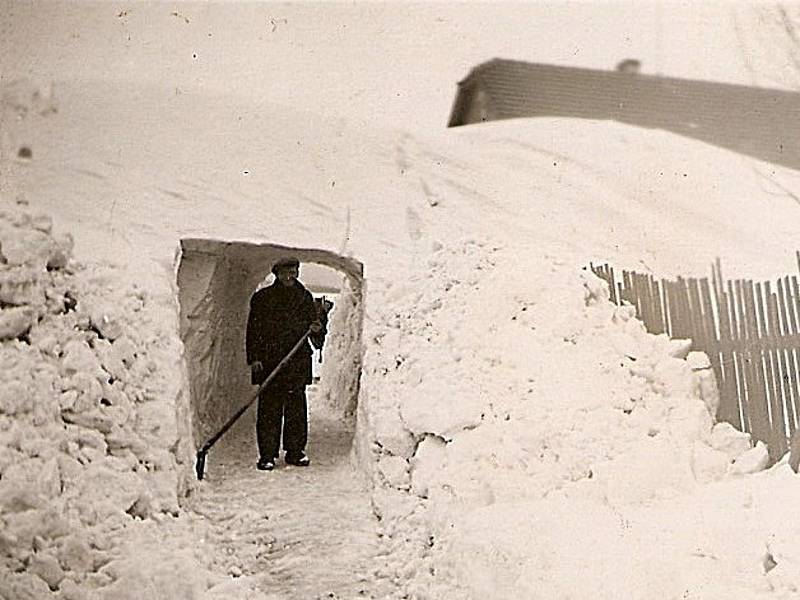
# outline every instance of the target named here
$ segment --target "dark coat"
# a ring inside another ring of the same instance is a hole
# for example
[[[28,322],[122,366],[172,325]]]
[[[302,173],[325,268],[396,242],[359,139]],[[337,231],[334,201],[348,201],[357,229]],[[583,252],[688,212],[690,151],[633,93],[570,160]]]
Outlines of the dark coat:
[[[285,286],[276,280],[273,284],[256,292],[251,298],[246,334],[246,357],[248,365],[260,360],[264,367],[260,374],[253,373],[252,383],[260,385],[305,333],[313,322],[319,320],[314,300],[310,292],[297,280],[292,287]],[[311,347],[307,340],[274,380],[277,386],[279,383],[288,387],[297,387],[312,383]],[[316,347],[321,347],[326,333],[323,325],[323,330],[318,334],[314,334],[311,339]]]

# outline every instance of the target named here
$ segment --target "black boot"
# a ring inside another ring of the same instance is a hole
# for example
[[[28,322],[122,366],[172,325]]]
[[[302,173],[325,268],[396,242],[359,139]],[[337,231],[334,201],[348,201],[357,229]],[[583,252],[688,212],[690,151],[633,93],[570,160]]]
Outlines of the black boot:
[[[287,453],[285,456],[285,462],[290,465],[297,466],[305,467],[310,465],[310,459],[306,456],[304,452],[301,452],[297,454],[291,454]]]
[[[268,471],[272,471],[275,467],[275,459],[270,458],[268,459],[259,459],[256,466],[257,470]]]

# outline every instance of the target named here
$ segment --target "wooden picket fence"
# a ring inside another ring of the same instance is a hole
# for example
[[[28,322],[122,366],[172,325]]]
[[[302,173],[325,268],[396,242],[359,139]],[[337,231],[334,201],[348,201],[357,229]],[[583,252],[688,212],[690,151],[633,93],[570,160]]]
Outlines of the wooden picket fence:
[[[692,349],[705,352],[711,361],[720,392],[720,403],[716,419],[728,422],[768,445],[771,459],[775,461],[787,451],[788,440],[800,425],[800,289],[797,275],[786,276],[774,282],[754,282],[750,280],[724,280],[718,260],[712,267],[712,279],[679,278],[675,280],[658,280],[648,275],[628,271],[616,272],[609,265],[591,266],[593,272],[608,282],[612,302],[619,304],[627,302],[636,307],[637,316],[651,333],[667,333],[671,338],[692,340]],[[800,268],[800,251],[796,257]]]

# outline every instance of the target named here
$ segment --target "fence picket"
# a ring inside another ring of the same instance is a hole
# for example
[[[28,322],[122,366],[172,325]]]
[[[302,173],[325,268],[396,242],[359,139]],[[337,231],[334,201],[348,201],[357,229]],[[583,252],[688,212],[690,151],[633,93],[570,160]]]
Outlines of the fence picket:
[[[672,283],[673,301],[672,310],[671,314],[673,322],[673,337],[680,338],[684,338],[685,336],[682,306],[682,300],[680,290],[681,286],[679,278],[678,280]]]
[[[652,280],[654,303],[654,309],[658,317],[658,329],[653,333],[660,334],[666,332],[664,309],[664,304],[662,298],[662,289],[661,282],[653,277]]]
[[[653,308],[653,302],[652,291],[649,284],[649,277],[643,274],[640,278],[640,288],[643,304],[643,312],[648,331],[654,331],[656,328],[656,323],[655,314]]]
[[[719,341],[717,326],[717,322],[715,318],[711,292],[708,278],[704,278],[700,280],[700,292],[706,330],[706,339],[715,343]]]
[[[692,350],[697,350],[702,343],[702,327],[698,316],[693,308],[694,302],[692,296],[692,285],[693,279],[684,279],[682,292],[683,294],[683,307],[688,329],[686,337],[693,340]]]
[[[631,281],[637,312],[637,317],[647,325],[648,324],[647,317],[640,287],[641,278],[638,273],[632,272],[631,275]]]
[[[785,390],[786,416],[789,438],[793,435],[796,428],[797,420],[796,406],[797,402],[796,370],[793,358],[794,353],[792,348],[779,349],[779,354],[782,361],[784,390]],[[784,282],[779,278],[777,282],[778,298],[778,305],[782,336],[790,336],[794,334],[787,308],[787,298],[784,283],[788,283],[788,277]]]
[[[754,432],[756,438],[769,445],[771,434],[771,423],[769,415],[767,384],[764,369],[764,360],[760,345],[760,341],[758,311],[756,299],[756,288],[752,280],[747,280],[745,286],[745,304],[747,312],[747,322],[748,340],[750,348],[748,353],[753,369],[754,404],[753,402]]]
[[[761,353],[765,376],[766,389],[768,397],[768,405],[771,423],[774,421],[776,408],[774,405],[774,399],[776,395],[775,387],[774,366],[772,359],[771,352],[765,342],[771,338],[768,307],[768,296],[769,294],[761,283],[756,283],[757,301],[757,309],[760,321],[759,348]]]
[[[647,325],[648,331],[654,331],[656,326],[655,319],[655,315],[653,309],[653,302],[652,293],[649,284],[649,280],[646,274],[640,277],[640,291],[642,296],[643,308],[643,313],[645,316],[645,322]]]
[[[612,302],[615,304],[619,304],[616,287],[613,269],[608,265],[606,265],[606,280],[609,286]]]
[[[727,296],[720,273],[719,262],[713,271],[713,286],[717,307],[719,326],[719,348],[720,364],[722,375],[719,382],[720,396],[720,403],[717,415],[718,419],[730,423],[740,430],[744,430],[740,413],[740,396],[737,381],[735,350],[731,347],[732,331],[732,325]]]
[[[704,317],[704,321],[706,329],[705,333],[706,339],[704,350],[708,356],[714,372],[720,393],[720,403],[717,410],[716,418],[723,407],[722,397],[728,398],[728,394],[725,393],[728,387],[722,363],[723,357],[720,351],[720,344],[715,325],[712,304],[712,297],[708,279],[706,278],[700,280],[700,294]]]
[[[736,322],[736,338],[738,342],[737,361],[740,385],[740,400],[743,405],[747,432],[753,434],[753,410],[750,405],[755,403],[754,389],[751,393],[750,387],[753,380],[752,366],[747,347],[747,340],[746,313],[744,309],[744,287],[740,279],[733,282],[728,282],[734,303]]]
[[[669,337],[674,338],[675,336],[673,335],[674,329],[672,325],[672,313],[673,309],[672,300],[672,283],[667,280],[662,280],[663,303],[665,322],[665,331]]]
[[[698,350],[708,348],[710,340],[707,329],[705,315],[703,309],[700,292],[699,280],[695,278],[688,279],[688,288],[690,303],[690,313],[692,314],[693,328],[693,337],[697,342],[695,349]]]
[[[621,299],[620,305],[624,301],[630,302],[630,298],[629,294],[630,284],[628,275],[626,270],[622,270],[620,281],[620,301]]]
[[[679,278],[675,285],[676,305],[676,324],[678,328],[678,337],[685,339],[690,338],[690,326],[686,318],[686,303],[685,284],[683,278]]]
[[[649,299],[647,298],[646,291],[644,287],[644,276],[640,274],[635,274],[635,281],[637,296],[637,301],[640,307],[641,320],[644,322],[649,330],[652,325],[651,317],[649,311]]]
[[[656,279],[650,274],[647,279],[647,283],[650,296],[651,310],[653,317],[653,333],[659,334],[663,332],[663,318],[661,312],[661,305],[659,293],[659,288]]]
[[[752,335],[750,331],[755,313],[750,311],[746,281],[736,281],[740,286],[740,290],[742,304],[741,323],[744,341],[743,348],[744,365],[746,376],[746,385],[748,401],[748,412],[751,424],[751,434],[758,439],[763,439],[763,420],[760,418],[761,394],[752,344]]]
[[[782,373],[778,347],[780,336],[778,325],[778,318],[777,299],[771,288],[771,284],[767,280],[764,284],[767,332],[769,344],[767,353],[769,357],[772,382],[772,389],[773,395],[771,400],[772,412],[772,428],[776,454],[779,459],[788,449],[785,425],[786,421],[786,415],[783,402]]]
[[[785,291],[787,300],[786,307],[793,336],[800,334],[800,324],[796,310],[796,306],[798,298],[797,289],[797,280],[795,276],[785,278]],[[795,427],[800,427],[800,344],[796,341],[791,349],[790,347],[789,358],[792,366],[793,376],[792,378],[796,394],[794,401]]]

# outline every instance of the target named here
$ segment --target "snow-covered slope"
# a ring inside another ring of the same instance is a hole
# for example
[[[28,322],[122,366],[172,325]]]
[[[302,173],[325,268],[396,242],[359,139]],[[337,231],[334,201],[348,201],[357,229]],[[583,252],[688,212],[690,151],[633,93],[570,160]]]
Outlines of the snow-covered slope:
[[[492,238],[506,246],[532,243],[585,258],[592,257],[662,274],[706,274],[711,261],[719,256],[730,272],[755,277],[777,275],[792,269],[793,234],[800,224],[800,212],[792,191],[800,185],[796,173],[663,132],[642,130],[613,123],[546,119],[490,124],[429,135],[355,129],[347,123],[233,97],[176,95],[171,90],[98,82],[93,86],[57,85],[61,112],[42,120],[43,125],[16,133],[11,144],[32,146],[35,160],[17,165],[21,190],[34,203],[53,211],[63,223],[91,232],[78,241],[77,252],[128,262],[128,256],[166,257],[182,235],[253,239],[358,252],[361,245],[368,247],[373,277],[388,264],[396,265],[393,248],[401,246],[411,253],[431,239],[455,231]]]
[[[592,259],[660,274],[703,274],[718,255],[729,273],[765,278],[793,269],[794,232],[800,225],[796,174],[675,136],[608,123],[549,120],[505,123],[426,135],[355,128],[345,122],[229,96],[199,96],[159,88],[97,82],[92,85],[56,85],[59,113],[16,122],[5,145],[32,147],[34,160],[8,162],[3,202],[54,214],[61,229],[73,230],[79,259],[117,262],[127,278],[170,299],[174,280],[173,257],[181,236],[260,241],[348,253],[365,264],[364,369],[359,407],[359,462],[375,477],[375,510],[381,517],[399,596],[536,598],[789,597],[796,592],[800,550],[784,509],[798,494],[798,481],[784,464],[767,474],[735,479],[747,442],[709,419],[715,393],[699,356],[684,360],[685,348],[646,334],[626,309],[611,307],[598,280],[581,269]],[[735,536],[726,534],[731,523],[742,523]]]

